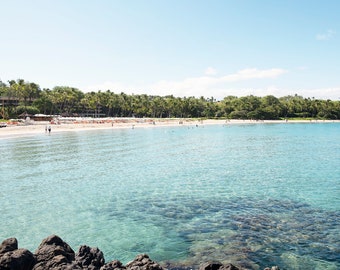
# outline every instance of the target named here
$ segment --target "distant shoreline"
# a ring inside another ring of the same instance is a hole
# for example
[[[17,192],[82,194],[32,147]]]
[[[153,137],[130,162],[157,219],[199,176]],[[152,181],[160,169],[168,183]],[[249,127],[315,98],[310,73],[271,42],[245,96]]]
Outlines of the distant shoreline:
[[[85,118],[81,119],[63,119],[55,124],[45,121],[39,121],[9,125],[6,127],[0,128],[0,139],[4,139],[31,136],[50,132],[45,128],[51,127],[51,134],[58,132],[94,130],[115,129],[132,129],[139,128],[162,127],[196,126],[213,125],[224,125],[247,124],[275,124],[282,123],[280,124],[295,123],[340,123],[340,120],[262,120],[221,120],[209,119],[203,120],[187,118],[188,119],[173,118],[102,118]]]

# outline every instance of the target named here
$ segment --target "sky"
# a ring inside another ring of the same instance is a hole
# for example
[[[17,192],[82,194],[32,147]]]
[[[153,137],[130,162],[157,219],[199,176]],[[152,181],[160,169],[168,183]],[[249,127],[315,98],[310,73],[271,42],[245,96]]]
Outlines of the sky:
[[[279,97],[296,94],[311,98],[340,100],[340,0],[139,0],[0,0],[0,80],[6,83],[10,80],[22,79],[39,84],[42,89],[63,86],[75,87],[85,92],[110,90],[116,93],[159,95],[172,95],[179,97],[191,96],[221,99],[230,95],[241,97],[249,95],[261,96],[272,95]]]

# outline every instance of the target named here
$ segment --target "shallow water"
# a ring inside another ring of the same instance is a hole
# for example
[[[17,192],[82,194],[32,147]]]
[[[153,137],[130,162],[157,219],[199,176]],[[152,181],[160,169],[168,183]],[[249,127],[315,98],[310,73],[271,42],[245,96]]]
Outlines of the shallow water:
[[[228,262],[253,269],[260,269],[266,266],[277,265],[285,269],[322,269],[340,269],[340,231],[339,227],[340,203],[340,123],[313,123],[308,124],[256,124],[158,128],[69,132],[0,140],[0,185],[0,240],[10,237],[17,237],[20,246],[34,251],[43,239],[51,234],[57,234],[77,250],[80,245],[98,246],[104,253],[106,260],[118,259],[125,263],[140,253],[148,253],[152,259],[174,266],[194,266],[208,260]]]

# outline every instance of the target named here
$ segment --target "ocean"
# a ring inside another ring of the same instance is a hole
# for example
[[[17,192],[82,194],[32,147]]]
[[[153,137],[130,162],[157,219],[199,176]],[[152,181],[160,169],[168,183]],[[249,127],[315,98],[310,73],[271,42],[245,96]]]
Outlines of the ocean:
[[[20,247],[35,251],[43,239],[52,234],[57,234],[76,251],[83,244],[99,248],[104,254],[106,262],[117,259],[125,263],[134,259],[137,254],[146,253],[154,260],[169,267],[197,267],[200,263],[213,260],[237,265],[250,269],[262,269],[267,266],[279,265],[281,269],[340,269],[340,123],[303,123],[210,125],[79,131],[44,134],[8,139],[0,139],[0,241],[10,237],[17,237]]]

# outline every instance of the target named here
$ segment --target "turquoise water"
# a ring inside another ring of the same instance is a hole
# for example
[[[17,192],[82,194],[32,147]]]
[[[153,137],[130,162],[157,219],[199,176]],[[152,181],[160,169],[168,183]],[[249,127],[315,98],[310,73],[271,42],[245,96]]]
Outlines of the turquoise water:
[[[209,260],[228,262],[253,269],[260,269],[266,266],[278,265],[283,269],[340,269],[340,123],[311,123],[307,124],[263,124],[225,125],[190,127],[168,127],[89,131],[74,131],[0,140],[0,206],[0,241],[9,237],[17,237],[20,246],[34,251],[45,237],[56,233],[76,251],[80,245],[98,246],[104,253],[106,261],[118,259],[125,263],[131,260],[139,253],[148,253],[152,259],[172,267],[196,266],[202,262]]]

